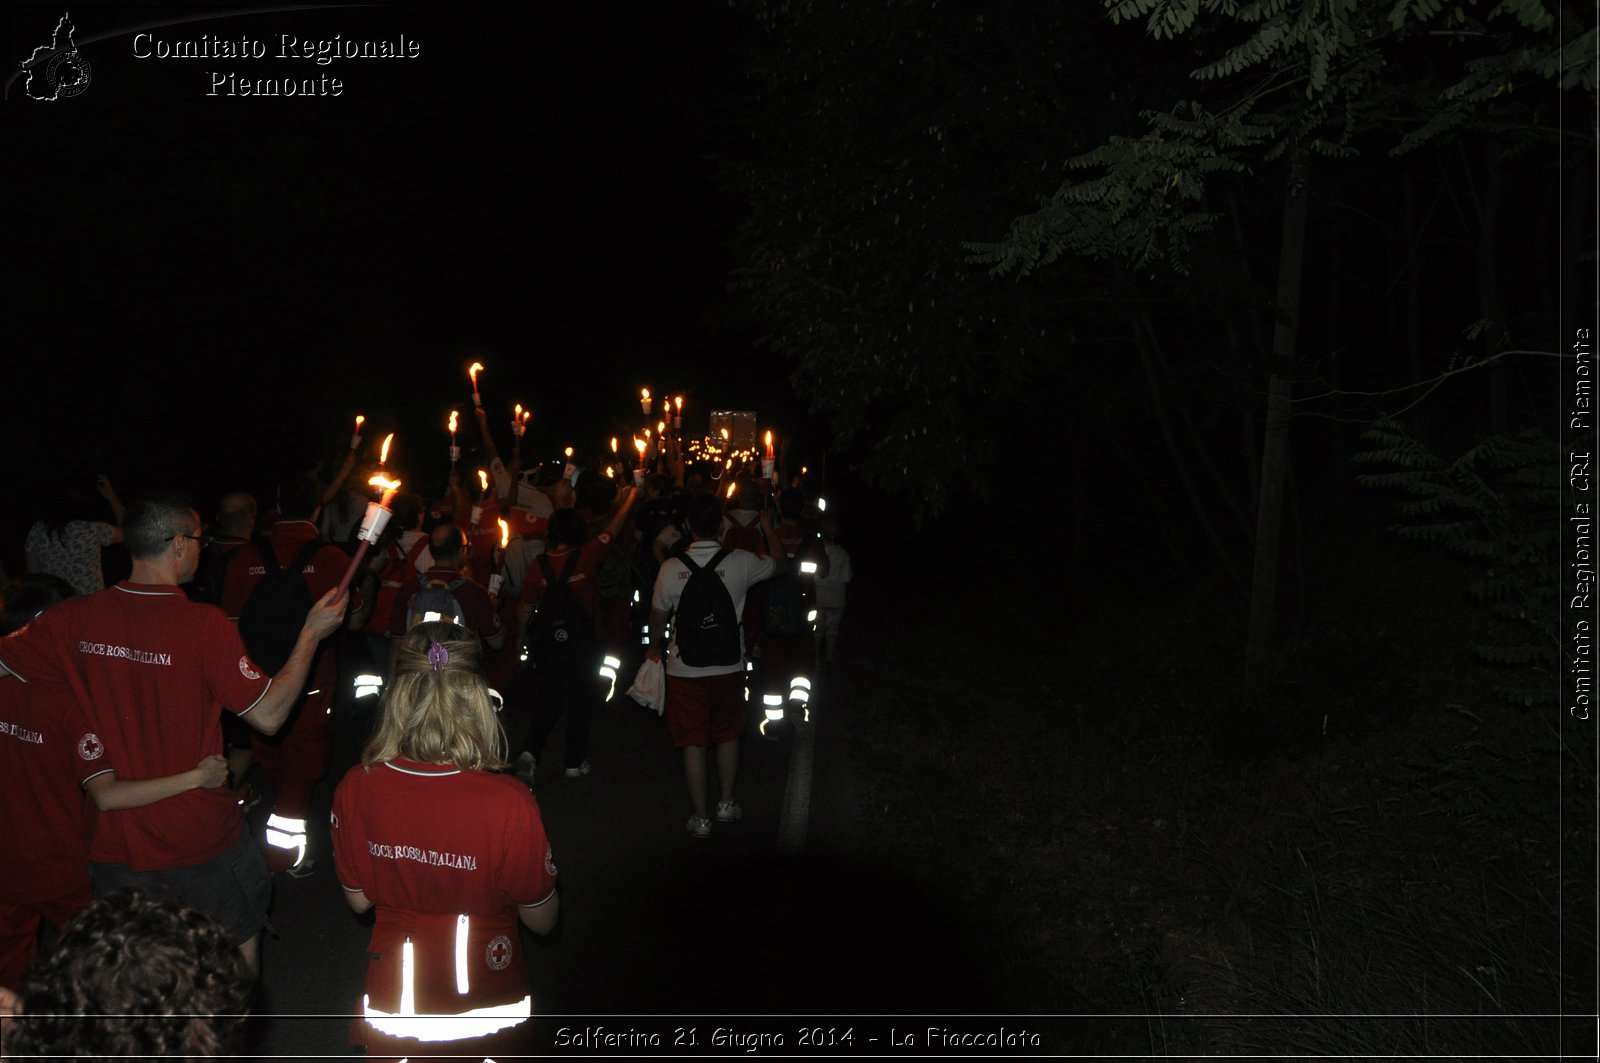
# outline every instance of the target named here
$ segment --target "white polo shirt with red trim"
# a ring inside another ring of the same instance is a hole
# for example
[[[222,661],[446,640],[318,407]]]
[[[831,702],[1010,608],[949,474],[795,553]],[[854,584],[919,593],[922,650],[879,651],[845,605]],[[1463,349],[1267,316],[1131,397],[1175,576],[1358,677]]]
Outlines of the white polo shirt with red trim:
[[[0,641],[0,664],[24,682],[64,683],[69,686],[95,730],[78,741],[77,756],[96,771],[115,771],[120,780],[130,781],[174,775],[193,769],[204,756],[223,753],[220,711],[249,712],[267,691],[272,681],[249,657],[234,625],[218,607],[190,602],[180,587],[123,582],[96,594],[59,603],[23,629]],[[243,812],[227,787],[191,790],[144,807],[99,814],[90,844],[90,859],[143,871],[193,866],[222,855],[240,836]]]

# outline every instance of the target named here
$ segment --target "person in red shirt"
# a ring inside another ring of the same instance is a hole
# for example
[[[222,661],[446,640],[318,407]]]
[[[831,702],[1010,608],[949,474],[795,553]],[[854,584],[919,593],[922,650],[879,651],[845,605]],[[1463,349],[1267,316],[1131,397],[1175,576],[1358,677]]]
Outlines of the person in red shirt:
[[[336,656],[332,646],[324,644],[318,648],[303,695],[284,726],[274,736],[253,743],[254,758],[260,765],[273,792],[273,804],[266,826],[266,860],[270,872],[308,873],[316,862],[307,856],[309,843],[307,820],[312,791],[327,769],[330,749],[331,715],[337,680]],[[267,536],[256,538],[233,551],[224,577],[221,607],[237,625],[256,587],[267,575],[263,552],[272,552],[275,573],[303,557],[302,573],[311,601],[337,587],[351,558],[342,549],[321,541],[316,521],[324,488],[315,478],[302,474],[280,491],[280,517]],[[360,612],[359,592],[353,599],[352,616]]]
[[[7,854],[6,874],[0,877],[0,986],[17,986],[34,953],[42,924],[58,929],[93,900],[87,847],[96,804],[109,809],[145,804],[200,786],[217,786],[227,779],[226,763],[219,756],[206,756],[195,769],[168,778],[137,783],[120,780],[94,756],[93,726],[65,683],[11,683],[0,705],[0,806],[14,811],[0,818],[0,852]],[[37,618],[45,609],[75,595],[70,583],[48,574],[31,574],[7,589],[0,615],[0,634],[9,634]],[[95,799],[86,803],[84,787]]]
[[[391,618],[390,639],[404,639],[415,624],[407,622],[414,600],[426,586],[446,588],[461,612],[455,619],[457,623],[478,635],[489,650],[500,650],[507,642],[507,631],[487,590],[464,573],[462,568],[467,544],[465,532],[454,523],[443,523],[434,528],[430,535],[428,552],[433,560],[431,566],[419,575],[411,577],[396,597]],[[453,619],[440,616],[429,619]]]
[[[595,620],[598,614],[598,589],[595,577],[639,492],[631,485],[604,529],[587,543],[587,528],[579,512],[571,507],[555,510],[550,519],[545,552],[530,564],[524,580],[520,620],[535,664],[535,709],[523,750],[517,761],[518,774],[531,781],[544,744],[564,712],[568,716],[564,757],[565,776],[577,778],[591,771],[586,756],[593,715],[602,698],[598,679],[604,648],[596,636]],[[564,581],[578,610],[587,622],[575,636],[576,644],[551,645],[539,635],[544,628],[532,622],[553,581]]]
[[[764,718],[759,732],[765,737],[776,738],[775,726],[785,720],[790,705],[801,722],[811,721],[810,703],[816,656],[814,637],[816,608],[815,579],[828,576],[829,558],[817,537],[805,528],[803,520],[804,496],[797,488],[786,488],[778,497],[780,522],[774,530],[776,542],[772,546],[789,560],[788,577],[796,581],[803,596],[805,615],[803,630],[785,634],[762,628],[759,679]],[[776,593],[769,585],[767,594]]]
[[[265,735],[279,730],[297,701],[319,641],[342,624],[347,598],[331,592],[312,605],[286,664],[271,677],[252,661],[235,628],[220,609],[190,602],[180,588],[194,576],[204,544],[198,513],[183,495],[152,495],[128,507],[124,525],[132,564],[130,579],[88,597],[64,601],[0,643],[0,670],[24,682],[65,683],[95,729],[78,740],[77,755],[144,789],[160,778],[184,773],[222,749],[220,710],[232,710]],[[271,885],[258,849],[243,828],[243,813],[234,795],[224,787],[197,787],[143,806],[112,809],[97,816],[90,844],[91,874],[97,895],[128,887],[173,893],[221,921],[254,969]]]
[[[357,914],[376,908],[361,1015],[351,1034],[373,1056],[418,1058],[442,1051],[464,1058],[504,1057],[530,1052],[531,997],[526,958],[520,955],[518,923],[539,934],[550,933],[558,918],[557,873],[536,800],[524,784],[504,772],[506,744],[483,673],[481,643],[472,632],[452,624],[426,621],[395,647],[393,670],[378,731],[335,792],[332,821],[337,871],[348,903]]]

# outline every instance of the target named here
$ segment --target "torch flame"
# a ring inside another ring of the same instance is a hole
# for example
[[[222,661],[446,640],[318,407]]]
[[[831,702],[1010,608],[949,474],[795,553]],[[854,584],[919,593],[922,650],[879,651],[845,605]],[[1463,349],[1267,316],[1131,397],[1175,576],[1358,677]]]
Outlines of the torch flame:
[[[650,393],[648,388],[641,388],[641,402],[647,402],[650,400]]]
[[[522,417],[523,409],[520,403],[517,403],[514,408],[514,420],[520,420]]]
[[[472,382],[475,391],[477,387],[476,382],[477,374],[484,369],[483,365],[478,362],[474,362],[469,369],[469,377]]]
[[[605,475],[609,478],[614,479],[615,475],[614,468],[608,464],[605,468]]]
[[[385,464],[386,462],[390,447],[394,438],[394,433],[390,433],[384,440],[381,447],[380,456],[380,465]]]
[[[647,444],[642,440],[637,437],[633,437],[633,443],[640,455],[642,457],[646,449]]]
[[[569,446],[564,449],[564,454],[567,459],[570,459],[573,455],[573,447]]]
[[[480,487],[482,491],[487,491],[489,484],[488,476],[485,470],[478,468],[477,473],[480,483]]]
[[[369,485],[380,488],[386,491],[391,491],[397,489],[401,486],[401,481],[397,480],[392,480],[380,473],[375,475],[368,480]]]
[[[618,452],[618,437],[611,437],[610,442],[610,449],[614,454]]]
[[[522,412],[521,419],[525,425],[531,418],[531,410]]]
[[[730,439],[730,434],[728,429],[725,427],[720,430],[721,437],[726,444]]]
[[[509,545],[510,530],[508,522],[503,518],[499,518],[498,522],[501,532],[500,547],[504,549]]]
[[[765,445],[770,448],[772,445],[772,434],[771,430],[765,431],[764,441]]]
[[[683,396],[679,395],[674,400],[677,411],[681,413],[683,402]]]
[[[659,433],[664,435],[666,431],[666,425],[664,420],[658,423],[657,429]]]
[[[358,433],[365,420],[364,415],[357,414],[355,418],[355,428]]]
[[[448,426],[449,433],[456,434],[458,427],[458,411],[452,410],[449,417]]]

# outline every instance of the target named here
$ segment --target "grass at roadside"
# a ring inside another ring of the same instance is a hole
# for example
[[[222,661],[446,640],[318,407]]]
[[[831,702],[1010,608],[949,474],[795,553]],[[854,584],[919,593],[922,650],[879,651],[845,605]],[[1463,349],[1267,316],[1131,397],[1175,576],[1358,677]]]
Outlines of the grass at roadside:
[[[1276,742],[1255,733],[1271,726],[1227,699],[1232,656],[1217,660],[1233,632],[1171,602],[1159,614],[1132,609],[1096,620],[1106,630],[1140,632],[1138,640],[1086,637],[1080,622],[1032,617],[1023,606],[1006,623],[960,631],[929,610],[905,609],[896,641],[869,639],[850,666],[853,740],[880,849],[942,882],[969,938],[988,957],[993,996],[1018,1013],[1118,1013],[1148,1016],[1141,1044],[1096,1045],[1093,1050],[1185,1055],[1509,1055],[1555,1052],[1553,1024],[1517,1016],[1557,1011],[1556,739],[1539,719],[1474,699],[1488,685],[1461,674],[1461,661],[1419,649],[1363,673],[1337,638],[1306,649],[1272,710],[1297,720]]]

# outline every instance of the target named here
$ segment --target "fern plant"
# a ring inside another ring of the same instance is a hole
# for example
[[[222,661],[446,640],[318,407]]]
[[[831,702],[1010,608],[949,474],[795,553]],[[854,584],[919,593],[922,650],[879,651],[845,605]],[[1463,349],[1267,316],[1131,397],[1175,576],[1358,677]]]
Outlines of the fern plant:
[[[1361,436],[1373,448],[1355,455],[1358,462],[1386,470],[1358,475],[1358,482],[1369,487],[1399,489],[1411,497],[1398,507],[1405,519],[1393,529],[1403,537],[1440,546],[1472,561],[1480,571],[1467,590],[1501,622],[1502,640],[1472,647],[1482,660],[1519,671],[1519,679],[1495,686],[1496,693],[1512,705],[1527,706],[1554,697],[1559,656],[1557,583],[1551,576],[1557,562],[1560,490],[1555,441],[1537,432],[1491,436],[1447,463],[1395,421],[1382,419]]]

